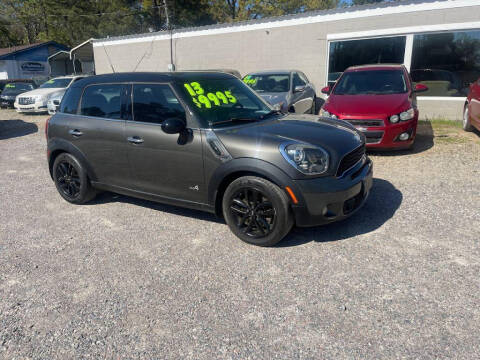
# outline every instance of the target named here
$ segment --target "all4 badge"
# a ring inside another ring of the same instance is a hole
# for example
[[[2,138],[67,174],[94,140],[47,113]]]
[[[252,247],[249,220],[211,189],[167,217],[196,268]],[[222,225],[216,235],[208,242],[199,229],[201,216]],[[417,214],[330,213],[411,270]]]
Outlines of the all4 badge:
[[[190,186],[189,189],[192,190],[199,191],[199,186],[197,185],[193,186]]]

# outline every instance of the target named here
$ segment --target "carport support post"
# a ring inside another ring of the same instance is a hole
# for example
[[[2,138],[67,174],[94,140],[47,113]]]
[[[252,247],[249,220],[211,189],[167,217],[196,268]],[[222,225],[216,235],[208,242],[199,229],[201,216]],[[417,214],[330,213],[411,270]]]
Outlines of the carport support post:
[[[406,40],[404,58],[404,62],[403,60],[404,65],[410,74],[410,72],[412,55],[414,34],[409,34],[407,35],[406,36]]]

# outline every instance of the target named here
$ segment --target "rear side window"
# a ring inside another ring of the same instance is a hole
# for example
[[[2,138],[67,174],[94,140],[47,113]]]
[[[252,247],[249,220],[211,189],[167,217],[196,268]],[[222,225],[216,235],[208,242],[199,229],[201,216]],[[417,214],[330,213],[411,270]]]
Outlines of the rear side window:
[[[175,118],[185,119],[185,110],[169,86],[164,84],[135,84],[133,87],[133,105],[134,121],[153,123],[162,123],[165,119],[177,117]]]
[[[80,111],[81,115],[114,119],[121,119],[122,115],[121,107],[122,103],[122,95],[125,91],[125,85],[119,84],[100,84],[98,85],[92,85],[85,88],[82,98]]]
[[[77,113],[78,105],[82,90],[82,88],[74,87],[70,87],[66,92],[64,96],[63,97],[60,107],[60,112],[63,113],[71,114],[75,114]]]

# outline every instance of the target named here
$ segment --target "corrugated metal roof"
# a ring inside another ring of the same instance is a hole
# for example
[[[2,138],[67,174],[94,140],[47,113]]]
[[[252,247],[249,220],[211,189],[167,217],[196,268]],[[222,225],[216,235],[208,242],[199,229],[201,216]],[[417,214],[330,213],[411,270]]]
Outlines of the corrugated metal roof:
[[[39,47],[49,45],[55,45],[60,48],[64,48],[67,49],[69,48],[65,46],[54,41],[48,41],[46,42],[40,42],[32,44],[27,45],[23,45],[6,48],[0,48],[0,58],[19,52],[26,51]]]
[[[16,46],[5,48],[0,48],[0,56],[6,55],[19,51],[21,51],[36,47],[45,43],[42,42],[38,42],[40,43],[35,43],[33,44]]]
[[[371,9],[388,8],[414,4],[432,3],[449,1],[447,0],[400,0],[398,1],[387,1],[379,3],[359,5],[322,10],[317,10],[300,13],[271,17],[226,23],[221,23],[195,27],[189,27],[177,28],[173,30],[173,33],[177,33],[215,29],[228,28],[228,27],[266,23],[287,20],[304,18],[321,15],[329,15],[347,13]],[[162,30],[155,32],[111,37],[93,40],[93,42],[99,42],[138,38],[169,34],[169,31]]]

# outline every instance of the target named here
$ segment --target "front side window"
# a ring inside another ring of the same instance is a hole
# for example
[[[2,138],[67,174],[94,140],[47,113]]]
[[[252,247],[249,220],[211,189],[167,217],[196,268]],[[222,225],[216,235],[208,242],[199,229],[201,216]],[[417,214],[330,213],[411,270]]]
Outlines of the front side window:
[[[468,95],[469,84],[475,81],[480,75],[480,31],[464,31],[444,33],[428,34],[423,34],[415,35],[413,43],[411,69],[411,75],[413,83],[421,83],[427,85],[429,89],[421,96],[438,96],[461,97]]]
[[[290,88],[290,74],[266,74],[264,75],[260,74],[254,75],[248,75],[244,77],[243,81],[248,85],[254,90],[260,93],[273,93],[288,92]]]
[[[337,95],[358,95],[369,94],[380,95],[389,94],[404,93],[408,91],[406,80],[404,76],[404,72],[400,70],[366,70],[362,71],[354,71],[344,73],[333,90],[333,93]]]
[[[297,87],[298,86],[305,86],[307,83],[302,79],[298,73],[294,73],[293,76],[293,88]]]
[[[334,73],[340,73],[351,66],[368,64],[387,63],[403,64],[404,58],[406,39],[405,35],[397,37],[392,37],[368,39],[341,41],[331,42],[329,48],[329,74]],[[336,77],[332,75],[332,78]]]
[[[214,126],[220,123],[227,122],[232,119],[247,119],[262,120],[264,115],[270,113],[272,109],[251,89],[240,80],[228,78],[229,79],[200,79],[196,80],[192,79],[178,85],[182,93],[184,98],[192,110],[196,112],[205,127]]]
[[[151,123],[160,123],[169,118],[175,118],[186,119],[185,110],[170,87],[165,84],[135,84],[133,87],[133,120],[135,121]]]
[[[81,115],[114,119],[122,119],[121,103],[122,95],[125,90],[125,85],[119,84],[99,84],[95,85],[87,86],[84,91],[81,102],[80,111]]]
[[[64,88],[68,87],[68,86],[72,80],[71,78],[60,78],[56,79],[51,79],[47,81],[40,86],[40,88]]]

